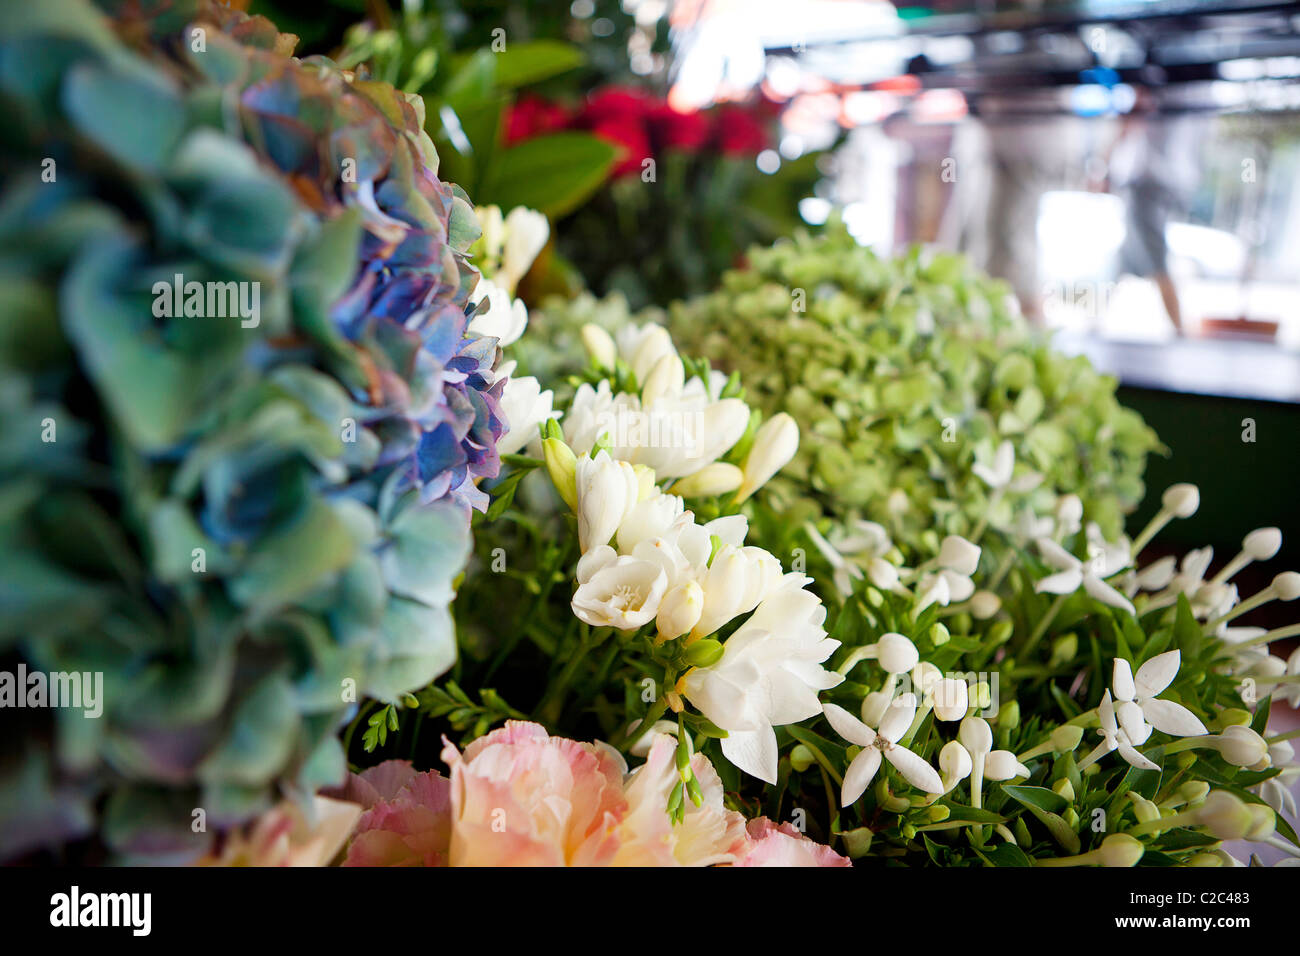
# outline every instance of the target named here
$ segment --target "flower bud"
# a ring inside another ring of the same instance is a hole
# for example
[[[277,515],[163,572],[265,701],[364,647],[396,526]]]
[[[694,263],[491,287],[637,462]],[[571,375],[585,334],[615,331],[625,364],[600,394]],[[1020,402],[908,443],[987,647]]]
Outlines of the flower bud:
[[[949,789],[958,782],[969,776],[973,768],[972,758],[968,750],[959,741],[950,741],[941,748],[938,757],[938,762],[945,785]]]
[[[1139,840],[1127,834],[1118,833],[1107,836],[1096,851],[1101,865],[1109,867],[1132,867],[1137,865],[1144,853],[1144,846]]]
[[[914,643],[902,634],[891,632],[882,636],[876,644],[876,656],[882,668],[889,674],[900,674],[909,672],[918,663],[919,655]]]
[[[637,464],[633,466],[637,478],[638,486],[637,502],[645,501],[656,495],[659,491],[656,482],[655,470],[644,464]]]
[[[1278,598],[1283,601],[1292,601],[1300,596],[1300,573],[1289,571],[1276,575],[1271,584],[1271,588]]]
[[[1013,730],[1019,725],[1020,719],[1020,709],[1018,701],[1012,700],[1002,705],[999,710],[997,717],[997,721],[1000,727],[1009,730]]]
[[[743,481],[743,472],[737,466],[722,462],[714,462],[687,476],[678,480],[670,490],[675,494],[684,498],[705,497],[726,494],[736,490]]]
[[[757,430],[743,468],[744,478],[737,495],[737,502],[744,501],[794,458],[799,442],[799,429],[794,419],[788,413],[779,413],[762,424]]]
[[[722,658],[724,650],[722,643],[710,638],[705,638],[697,641],[686,650],[684,658],[689,665],[697,667],[709,667],[716,663]]]
[[[798,744],[792,750],[790,754],[790,759],[792,767],[798,772],[802,772],[808,769],[815,763],[815,759],[811,751],[804,744]]]
[[[1180,518],[1187,518],[1194,514],[1199,506],[1199,490],[1196,485],[1188,483],[1179,483],[1169,487],[1162,495],[1162,509]]]
[[[935,718],[943,721],[956,721],[964,718],[969,707],[968,687],[964,679],[945,678],[935,683],[932,689]]]
[[[1274,812],[1270,807],[1260,804],[1251,803],[1246,805],[1252,816],[1252,824],[1246,835],[1246,839],[1258,842],[1264,841],[1274,834],[1276,827],[1276,817]]]
[[[1256,817],[1245,802],[1230,792],[1223,790],[1213,790],[1202,805],[1195,810],[1197,824],[1204,827],[1216,838],[1222,840],[1236,840],[1245,838],[1249,832],[1259,824]]]
[[[576,511],[577,505],[576,478],[576,455],[561,438],[547,438],[542,441],[543,455],[548,473],[559,495],[569,508]]]
[[[659,635],[668,640],[674,639],[691,631],[699,620],[703,609],[704,591],[696,581],[690,581],[674,588],[665,595],[656,616],[656,625]]]
[[[1014,633],[1014,626],[1013,622],[1007,619],[1002,619],[994,623],[989,630],[987,638],[988,646],[995,647],[1007,642]]]
[[[1226,708],[1219,713],[1215,722],[1221,730],[1233,725],[1247,726],[1251,723],[1252,716],[1250,712],[1241,708]]]
[[[1242,543],[1242,551],[1254,561],[1265,561],[1271,559],[1280,549],[1282,542],[1281,530],[1273,526],[1254,530],[1245,536]]]
[[[1083,728],[1076,725],[1063,725],[1054,729],[1051,734],[1051,740],[1053,751],[1061,753],[1070,752],[1077,748],[1083,737]]]
[[[1002,750],[991,751],[988,756],[985,771],[986,778],[993,781],[1000,781],[1012,779],[1018,777],[1028,777],[1030,772],[1026,766],[1020,763],[1010,751]]]
[[[1179,786],[1178,793],[1181,800],[1186,803],[1195,803],[1204,800],[1210,791],[1210,784],[1204,781],[1187,781]]]
[[[1226,762],[1239,767],[1251,767],[1268,757],[1268,746],[1263,737],[1247,726],[1231,725],[1215,738],[1215,747]]]
[[[938,561],[940,565],[964,576],[970,576],[977,570],[981,552],[980,547],[957,535],[949,535],[944,538],[940,548]]]
[[[642,387],[641,395],[643,407],[650,408],[661,398],[679,393],[684,386],[685,375],[683,362],[675,352],[669,352],[660,357],[650,371]]]
[[[639,479],[631,464],[611,457],[607,452],[601,451],[593,457],[585,455],[576,461],[575,472],[579,541],[581,550],[585,552],[596,546],[608,543],[613,536],[629,510],[636,504],[639,494]]]
[[[973,754],[982,753],[986,754],[991,751],[993,742],[991,729],[985,720],[977,716],[969,716],[962,720],[958,733],[958,738],[968,751]]]
[[[1161,812],[1157,804],[1131,791],[1127,795],[1134,808],[1136,818],[1141,823],[1147,823],[1160,819]]]
[[[970,600],[970,610],[974,618],[978,620],[985,620],[997,614],[1001,608],[1001,599],[991,591],[981,590],[975,593]]]
[[[587,323],[581,328],[580,335],[583,346],[587,353],[597,366],[607,370],[614,370],[617,360],[617,349],[614,341],[607,331],[592,323]]]
[[[1052,646],[1050,660],[1052,665],[1057,666],[1067,664],[1077,656],[1078,650],[1078,637],[1073,631],[1054,639]]]
[[[1072,784],[1068,777],[1063,777],[1052,784],[1052,790],[1073,804],[1076,795]]]
[[[944,645],[950,640],[951,636],[947,627],[941,622],[935,622],[931,627],[929,631],[929,636],[932,643],[937,647]]]

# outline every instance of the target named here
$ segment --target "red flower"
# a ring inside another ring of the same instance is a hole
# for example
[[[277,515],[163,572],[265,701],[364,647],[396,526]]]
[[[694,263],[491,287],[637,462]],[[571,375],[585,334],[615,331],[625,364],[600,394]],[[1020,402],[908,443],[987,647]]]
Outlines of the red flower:
[[[718,149],[725,155],[743,155],[754,156],[767,147],[768,139],[765,126],[751,110],[736,105],[723,105],[717,109],[715,117],[715,139]]]
[[[649,123],[653,141],[659,150],[675,149],[690,152],[696,152],[704,146],[709,137],[710,127],[707,118],[699,112],[680,113],[666,104],[659,104],[654,107],[649,116]]]
[[[563,129],[569,124],[569,113],[562,105],[548,101],[533,95],[524,95],[514,104],[507,115],[504,136],[506,145],[513,145],[521,141]]]
[[[651,156],[651,145],[646,125],[637,118],[627,117],[611,117],[595,123],[590,129],[593,134],[619,148],[619,158],[612,170],[612,177],[619,178],[636,174],[641,170],[643,160]]]
[[[593,130],[598,123],[612,119],[626,122],[633,119],[643,122],[656,103],[649,94],[635,87],[609,86],[596,91],[590,95],[579,120]]]

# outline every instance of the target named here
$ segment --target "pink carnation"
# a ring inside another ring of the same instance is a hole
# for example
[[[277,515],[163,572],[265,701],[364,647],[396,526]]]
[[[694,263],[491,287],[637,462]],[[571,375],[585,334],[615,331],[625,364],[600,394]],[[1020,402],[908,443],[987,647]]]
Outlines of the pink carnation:
[[[759,818],[749,822],[747,829],[748,840],[735,865],[747,867],[851,867],[851,862],[828,847],[807,838],[789,823],[777,824],[766,818]]]

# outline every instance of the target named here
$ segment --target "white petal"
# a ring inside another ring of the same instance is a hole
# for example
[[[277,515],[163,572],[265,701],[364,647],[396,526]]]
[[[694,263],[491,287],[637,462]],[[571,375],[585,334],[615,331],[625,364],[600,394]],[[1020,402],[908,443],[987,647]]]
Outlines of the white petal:
[[[881,751],[874,747],[866,747],[854,759],[845,774],[842,791],[842,806],[848,806],[856,802],[870,784],[879,768],[881,760]]]
[[[1142,744],[1150,734],[1150,730],[1145,721],[1142,710],[1136,703],[1129,701],[1123,701],[1118,705],[1117,712],[1119,724],[1124,733],[1136,744]]]
[[[1071,568],[1039,580],[1035,585],[1035,591],[1039,593],[1070,594],[1076,592],[1084,579],[1082,570],[1078,568]]]
[[[1172,701],[1156,699],[1149,699],[1142,702],[1142,711],[1148,721],[1157,729],[1165,733],[1178,737],[1195,736],[1207,734],[1208,730],[1199,719],[1187,708]]]
[[[1115,698],[1120,701],[1132,701],[1135,697],[1133,678],[1130,664],[1127,660],[1120,658],[1115,658],[1113,667],[1112,686]]]
[[[1137,696],[1141,698],[1155,697],[1169,686],[1177,675],[1180,665],[1180,650],[1174,649],[1152,658],[1140,666],[1136,676],[1136,686]]]
[[[937,771],[921,757],[902,747],[896,746],[885,753],[885,756],[914,787],[929,793],[938,794],[943,792],[943,784]]]
[[[1039,538],[1036,543],[1041,555],[1049,565],[1060,570],[1064,570],[1081,567],[1081,561],[1050,538]]]
[[[891,742],[897,742],[910,726],[915,716],[917,703],[915,694],[907,693],[899,696],[890,704],[879,726],[879,734]]]
[[[1125,738],[1120,738],[1118,745],[1118,749],[1122,758],[1132,766],[1147,770],[1158,770],[1159,766],[1142,755],[1131,746]]]
[[[875,742],[876,732],[847,711],[835,704],[827,703],[822,706],[824,714],[834,730],[844,739],[854,744],[865,747],[869,747]]]
[[[1113,703],[1109,689],[1104,692],[1098,711],[1101,729],[1104,736],[1111,737],[1117,732],[1118,728]]]
[[[1083,583],[1086,592],[1096,600],[1109,606],[1126,610],[1131,614],[1135,614],[1134,607],[1124,595],[1094,575],[1085,575]]]
[[[777,766],[778,752],[775,732],[769,727],[758,731],[732,732],[721,741],[723,753],[736,767],[749,774],[770,784],[775,784],[777,779]]]

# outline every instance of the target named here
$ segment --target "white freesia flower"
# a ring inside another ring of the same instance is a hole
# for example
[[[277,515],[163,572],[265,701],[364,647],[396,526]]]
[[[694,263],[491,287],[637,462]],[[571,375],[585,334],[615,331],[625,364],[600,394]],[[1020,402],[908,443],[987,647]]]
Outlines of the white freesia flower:
[[[1114,659],[1112,686],[1120,725],[1135,744],[1142,744],[1149,735],[1148,723],[1156,729],[1168,734],[1181,737],[1207,734],[1208,730],[1190,710],[1174,702],[1156,698],[1175,680],[1180,664],[1180,651],[1175,649],[1153,657],[1140,666],[1135,679],[1128,661],[1121,658]]]
[[[743,466],[743,480],[736,499],[741,503],[770,480],[777,472],[792,460],[797,451],[799,443],[799,429],[794,419],[786,413],[779,413],[766,421],[756,430],[754,440]]]
[[[626,513],[617,530],[617,543],[619,551],[625,554],[631,553],[640,542],[665,536],[674,523],[684,512],[684,501],[676,495],[662,493],[656,489],[649,497],[635,503]]]
[[[619,354],[631,369],[638,382],[643,382],[660,359],[666,355],[677,354],[669,332],[663,326],[653,323],[647,323],[639,326],[627,325],[617,332],[617,342]]]
[[[553,410],[554,395],[551,390],[542,390],[537,379],[533,376],[517,377],[510,376],[506,381],[501,400],[501,406],[509,428],[497,443],[497,451],[502,455],[517,453],[526,446],[536,448],[531,454],[540,455],[540,440],[538,426],[548,419],[559,419],[560,413]]]
[[[478,312],[468,324],[467,331],[472,335],[495,337],[502,348],[518,340],[526,329],[528,318],[527,310],[522,300],[512,299],[510,293],[489,279],[481,277],[470,296],[470,301],[477,305],[486,298],[489,306],[487,310]]]
[[[602,327],[593,323],[585,323],[580,332],[581,341],[590,358],[600,367],[607,370],[614,370],[618,356],[617,346],[610,334]]]
[[[655,619],[668,583],[662,568],[653,563],[626,556],[618,557],[591,573],[574,594],[571,605],[576,616],[591,626],[609,626],[624,630],[634,630]]]
[[[529,269],[549,238],[549,222],[544,214],[522,206],[517,206],[504,219],[505,237],[501,255],[501,262],[498,277],[500,284],[511,293]]]
[[[737,466],[724,462],[714,462],[674,483],[671,490],[684,497],[707,497],[732,493],[740,487],[744,478],[743,472]]]
[[[666,640],[671,640],[688,633],[695,627],[703,610],[704,598],[704,591],[696,581],[691,580],[675,587],[668,592],[661,604],[655,620],[659,636]]]
[[[711,666],[691,669],[682,680],[682,693],[712,722],[729,733],[721,742],[722,751],[737,768],[773,784],[776,780],[778,753],[774,727],[803,721],[822,711],[817,692],[837,686],[844,678],[820,666],[840,644],[826,637],[823,625],[827,612],[815,595],[805,589],[812,579],[795,573],[785,575],[735,633],[724,644],[723,656]]]
[[[782,577],[780,563],[774,556],[759,547],[747,546],[738,548],[732,545],[723,545],[698,579],[704,591],[704,604],[703,611],[692,633],[696,637],[705,637],[715,632],[736,617],[754,610]]]
[[[910,727],[916,711],[916,696],[910,693],[899,696],[887,709],[876,731],[845,710],[833,704],[824,705],[823,712],[836,732],[846,740],[863,748],[853,760],[844,776],[841,806],[850,806],[858,800],[875,777],[883,759],[888,760],[910,784],[927,793],[940,794],[944,792],[943,783],[937,771],[923,759],[898,743]]]
[[[607,452],[601,451],[593,458],[585,454],[578,459],[575,474],[579,539],[580,548],[584,553],[595,546],[606,544],[612,538],[630,509],[637,503],[639,484],[635,470],[629,462],[612,459]]]
[[[577,455],[590,450],[602,435],[606,435],[615,458],[651,467],[659,478],[679,478],[694,474],[715,461],[741,439],[749,423],[749,406],[738,399],[714,399],[698,376],[687,382],[679,391],[658,396],[650,408],[644,408],[640,396],[627,393],[614,394],[607,380],[593,387],[585,382],[576,392],[564,424],[565,439]]]
[[[1128,548],[1122,543],[1110,544],[1098,541],[1100,534],[1095,524],[1089,526],[1090,548],[1091,558],[1085,562],[1071,554],[1054,541],[1044,537],[1036,543],[1044,560],[1058,572],[1035,583],[1035,591],[1063,595],[1074,593],[1081,585],[1092,598],[1108,605],[1135,613],[1132,603],[1120,592],[1106,583],[1104,579],[1128,567],[1130,560]]]

